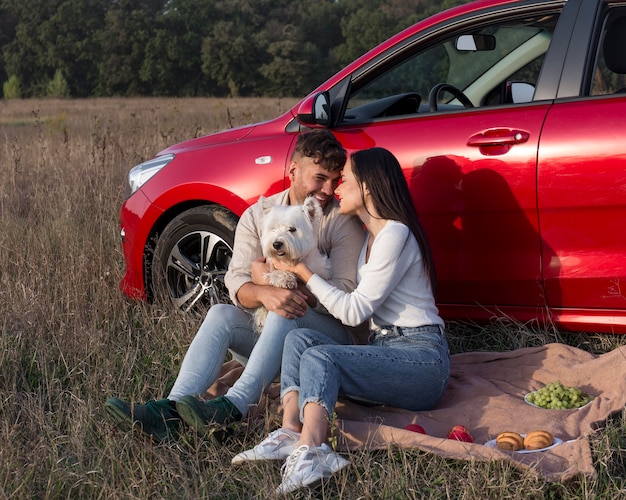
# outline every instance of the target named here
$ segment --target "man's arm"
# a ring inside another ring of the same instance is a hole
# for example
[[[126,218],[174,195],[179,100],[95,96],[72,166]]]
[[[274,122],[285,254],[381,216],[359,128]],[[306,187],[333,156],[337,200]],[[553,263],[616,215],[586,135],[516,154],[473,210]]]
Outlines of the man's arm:
[[[238,300],[241,305],[248,308],[254,308],[263,305],[268,311],[272,311],[284,317],[291,319],[305,315],[307,307],[307,296],[298,289],[293,290],[274,287],[269,285],[259,285],[249,282],[242,285],[237,294]]]
[[[259,236],[259,231],[254,214],[255,206],[253,205],[246,210],[242,215],[237,225],[234,239],[233,252],[225,278],[225,283],[229,291],[230,298],[233,303],[238,306],[250,308],[254,308],[260,305],[249,302],[245,305],[238,300],[238,292],[242,285],[248,282],[252,281],[251,268],[252,262],[262,257],[262,253]]]

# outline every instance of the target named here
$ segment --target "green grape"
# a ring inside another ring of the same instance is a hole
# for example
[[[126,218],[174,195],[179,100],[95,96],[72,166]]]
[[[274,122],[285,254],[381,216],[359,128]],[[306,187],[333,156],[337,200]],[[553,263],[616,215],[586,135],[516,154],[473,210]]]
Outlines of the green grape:
[[[527,396],[528,402],[540,407],[548,409],[570,409],[582,407],[589,402],[592,398],[577,387],[567,387],[558,380],[547,384],[542,388]]]

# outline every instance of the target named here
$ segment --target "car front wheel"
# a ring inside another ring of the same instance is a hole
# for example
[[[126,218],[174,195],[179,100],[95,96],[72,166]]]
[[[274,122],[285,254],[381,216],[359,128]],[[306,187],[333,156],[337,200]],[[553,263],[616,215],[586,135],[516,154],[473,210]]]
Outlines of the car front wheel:
[[[185,211],[174,218],[165,228],[159,237],[154,252],[154,257],[151,272],[154,297],[159,300],[165,299],[184,312],[188,312],[212,306],[218,303],[230,303],[228,291],[224,283],[224,277],[231,259],[235,230],[238,220],[235,215],[222,207],[214,206],[198,206]]]

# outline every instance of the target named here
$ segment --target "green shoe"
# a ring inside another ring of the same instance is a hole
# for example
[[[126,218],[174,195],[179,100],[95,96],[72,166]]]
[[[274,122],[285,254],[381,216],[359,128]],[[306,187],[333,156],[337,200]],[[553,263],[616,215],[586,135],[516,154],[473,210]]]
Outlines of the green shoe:
[[[224,396],[205,402],[193,396],[186,396],[177,401],[176,408],[183,421],[193,428],[200,432],[205,433],[209,432],[208,426],[212,424],[219,424],[226,426],[241,421],[243,417],[240,411]],[[216,435],[216,437],[221,440],[222,434]]]
[[[174,402],[167,399],[159,400],[151,400],[143,404],[134,404],[126,402],[118,398],[113,397],[107,399],[105,403],[105,410],[112,421],[122,430],[128,431],[134,428],[138,429],[145,435],[152,438],[157,442],[167,441],[176,439],[181,425],[181,419],[175,408]]]

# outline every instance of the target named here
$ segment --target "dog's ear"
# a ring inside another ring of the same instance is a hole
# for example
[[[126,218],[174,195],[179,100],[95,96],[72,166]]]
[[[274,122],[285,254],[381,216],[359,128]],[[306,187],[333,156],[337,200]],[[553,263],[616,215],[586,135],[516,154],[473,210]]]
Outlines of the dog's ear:
[[[323,211],[321,206],[315,197],[310,196],[305,199],[303,206],[304,213],[308,216],[309,220],[314,223],[320,221],[323,216]]]
[[[271,209],[272,205],[266,197],[262,196],[260,196],[257,202],[261,208],[262,211],[265,216]]]

